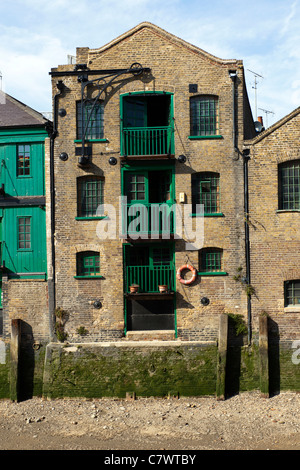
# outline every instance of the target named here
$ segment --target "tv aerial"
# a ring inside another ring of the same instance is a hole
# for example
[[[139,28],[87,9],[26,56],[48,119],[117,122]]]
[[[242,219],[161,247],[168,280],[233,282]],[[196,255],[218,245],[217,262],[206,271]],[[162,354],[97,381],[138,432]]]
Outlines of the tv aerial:
[[[268,114],[275,114],[273,111],[267,110],[260,108],[258,108],[266,114],[266,127],[268,127]]]
[[[254,74],[254,86],[251,88],[254,88],[255,92],[255,110],[256,122],[257,120],[257,86],[258,82],[257,78],[259,77],[263,79],[264,77],[261,75],[249,69],[247,70],[253,74]]]

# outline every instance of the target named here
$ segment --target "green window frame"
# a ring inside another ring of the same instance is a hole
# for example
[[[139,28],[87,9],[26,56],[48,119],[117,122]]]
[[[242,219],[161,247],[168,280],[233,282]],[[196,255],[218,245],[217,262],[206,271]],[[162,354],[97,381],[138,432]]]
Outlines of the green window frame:
[[[23,217],[17,217],[17,221],[18,227],[17,226],[18,244],[18,250],[31,250],[31,246],[32,242],[31,237],[31,217],[25,216],[21,216]]]
[[[299,306],[300,308],[300,279],[296,279],[298,280],[289,280],[285,282],[285,290],[284,294],[285,298],[285,307],[292,306]]]
[[[77,195],[78,205],[77,216],[80,218],[91,218],[103,215],[101,210],[101,215],[99,206],[102,206],[104,202],[103,191],[104,193],[104,179],[100,177],[90,176],[84,176],[77,179]]]
[[[190,133],[191,137],[196,137],[214,136],[218,135],[219,131],[218,106],[218,97],[213,95],[198,95],[190,98]]]
[[[83,252],[77,253],[77,277],[95,277],[100,276],[100,257],[99,253],[92,251],[87,251]]]
[[[22,145],[17,145],[17,177],[22,177],[31,176],[31,146],[28,144],[20,144]]]
[[[295,160],[297,161],[292,161],[283,163],[279,165],[279,210],[300,210],[300,160]]]
[[[77,139],[82,139],[82,127],[85,131],[85,140],[95,140],[104,138],[104,103],[101,101],[96,101],[96,104],[92,101],[88,101],[84,102],[82,111],[82,104],[80,100],[77,104]]]
[[[204,248],[199,251],[199,274],[226,274],[223,269],[223,250],[219,248]]]
[[[198,172],[191,175],[192,181],[192,208],[193,214],[197,214],[197,205],[204,205],[204,215],[221,215],[220,210],[220,177],[219,173],[209,172]]]

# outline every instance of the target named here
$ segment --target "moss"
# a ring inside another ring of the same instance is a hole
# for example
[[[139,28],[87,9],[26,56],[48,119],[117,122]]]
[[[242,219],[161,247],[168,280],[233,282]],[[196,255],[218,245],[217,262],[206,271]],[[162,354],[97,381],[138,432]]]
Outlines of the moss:
[[[135,392],[137,396],[167,396],[171,390],[184,396],[199,395],[211,395],[215,393],[216,383],[216,347],[204,348],[162,348],[158,349],[152,348],[145,349],[139,348],[118,348],[114,347],[100,348],[93,348],[83,347],[73,352],[63,351],[60,357],[60,361],[57,361],[57,351],[52,356],[51,365],[51,383],[48,388],[48,393],[53,397],[72,396],[97,397],[108,396],[125,397],[128,390]]]

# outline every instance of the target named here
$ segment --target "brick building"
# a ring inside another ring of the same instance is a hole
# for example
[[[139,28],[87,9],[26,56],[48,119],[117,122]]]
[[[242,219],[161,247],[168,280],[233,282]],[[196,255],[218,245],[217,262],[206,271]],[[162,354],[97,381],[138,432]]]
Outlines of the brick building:
[[[253,327],[257,327],[258,318],[264,312],[268,314],[272,323],[271,328],[273,339],[276,335],[282,343],[299,339],[300,335],[299,321],[300,303],[300,253],[299,220],[300,198],[299,194],[300,176],[299,170],[300,152],[299,144],[300,130],[300,108],[298,108],[250,141],[244,143],[249,152],[249,177],[248,181],[249,189],[249,224],[251,251],[251,283],[256,291],[252,297]]]
[[[149,23],[143,23],[99,49],[77,48],[76,65],[63,65],[51,70],[55,112],[57,117],[57,133],[53,149],[55,200],[53,210],[55,221],[55,304],[68,315],[65,330],[71,342],[148,338],[195,340],[216,340],[220,313],[241,314],[247,321],[248,299],[242,283],[236,281],[236,275],[247,277],[245,248],[244,201],[244,159],[242,153],[243,141],[256,135],[247,96],[242,61],[219,59]],[[183,268],[181,281],[177,275],[178,269],[187,265],[192,266],[194,277]],[[134,283],[140,287],[138,293],[132,294],[130,288]],[[166,293],[159,292],[159,285],[166,285]]]

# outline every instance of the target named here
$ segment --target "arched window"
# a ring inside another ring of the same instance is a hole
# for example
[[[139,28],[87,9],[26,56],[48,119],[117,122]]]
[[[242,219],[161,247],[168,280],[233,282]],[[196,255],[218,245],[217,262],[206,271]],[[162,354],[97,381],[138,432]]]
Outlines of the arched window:
[[[91,175],[93,176],[82,176],[77,179],[77,217],[94,217],[102,215],[103,195],[104,178],[102,177]]]
[[[197,214],[199,211],[197,205],[203,204],[204,208],[204,215],[208,215],[213,214],[220,213],[220,177],[219,173],[209,172],[200,172],[192,174],[192,208],[193,214]]]
[[[285,293],[284,291],[285,299],[285,306],[296,306],[300,307],[300,280],[298,279],[296,280],[290,280],[285,282]]]
[[[198,95],[190,98],[190,132],[191,136],[213,136],[219,134],[218,123],[218,97],[211,95]]]
[[[100,257],[98,252],[92,251],[85,251],[77,253],[77,260],[76,258],[77,266],[77,276],[83,277],[100,276]]]
[[[278,168],[279,198],[279,209],[284,210],[300,210],[300,160],[295,160],[280,164]]]
[[[101,101],[96,101],[96,103],[92,101],[85,101],[82,110],[82,105],[81,101],[77,102],[77,139],[82,139],[84,133],[86,140],[104,139],[104,103]]]
[[[210,274],[219,273],[224,271],[223,266],[223,250],[219,248],[210,247],[212,248],[204,248],[199,251],[199,269],[200,273],[206,274]]]

